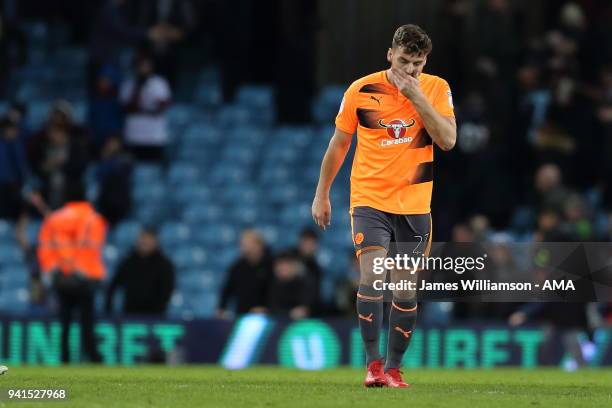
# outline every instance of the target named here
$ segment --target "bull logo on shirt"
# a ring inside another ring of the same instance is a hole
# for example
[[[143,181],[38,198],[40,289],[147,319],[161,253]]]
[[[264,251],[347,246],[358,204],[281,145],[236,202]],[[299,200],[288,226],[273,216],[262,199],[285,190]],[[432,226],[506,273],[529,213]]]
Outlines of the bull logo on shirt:
[[[385,124],[381,118],[378,122],[381,127],[386,129],[388,135],[393,138],[398,139],[403,138],[406,133],[406,129],[412,127],[416,122],[413,117],[408,123],[401,119],[395,119],[386,124]]]

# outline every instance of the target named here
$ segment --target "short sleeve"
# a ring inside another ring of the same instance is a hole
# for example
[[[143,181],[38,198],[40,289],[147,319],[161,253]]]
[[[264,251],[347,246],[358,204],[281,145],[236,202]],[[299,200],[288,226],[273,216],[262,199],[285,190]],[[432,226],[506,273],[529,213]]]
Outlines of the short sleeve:
[[[433,104],[435,110],[443,116],[448,117],[455,117],[454,113],[454,109],[452,97],[452,93],[450,89],[449,84],[444,80],[442,78],[436,88],[436,92]]]
[[[164,78],[158,77],[154,84],[154,92],[156,100],[161,101],[165,101],[171,99],[171,91],[168,83]]]
[[[338,129],[348,134],[354,134],[357,128],[358,123],[355,106],[354,95],[350,87],[344,94],[344,96],[340,105],[339,111],[336,117],[335,124]]]

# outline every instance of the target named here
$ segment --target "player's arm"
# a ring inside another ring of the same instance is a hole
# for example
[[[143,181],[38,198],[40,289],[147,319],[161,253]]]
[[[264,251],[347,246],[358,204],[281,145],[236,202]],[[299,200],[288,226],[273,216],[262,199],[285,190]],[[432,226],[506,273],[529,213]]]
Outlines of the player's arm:
[[[442,150],[447,151],[451,150],[454,146],[456,142],[456,123],[454,117],[446,117],[439,114],[423,94],[412,100],[414,106],[417,112],[421,116],[425,128],[433,140]]]
[[[425,128],[433,140],[442,150],[447,151],[451,150],[454,146],[456,142],[456,123],[454,117],[444,117],[437,112],[426,98],[424,96],[415,98],[412,102],[418,114],[421,116]]]
[[[399,70],[391,69],[389,74],[389,78],[397,86],[401,93],[409,99],[422,119],[425,128],[432,139],[442,150],[447,151],[452,149],[456,142],[456,123],[454,118],[441,115],[434,107],[420,89],[419,80]]]
[[[331,206],[329,196],[332,183],[344,161],[351,144],[352,135],[336,128],[322,161],[319,180],[312,206],[312,215],[315,222],[318,226],[324,230],[331,220]]]

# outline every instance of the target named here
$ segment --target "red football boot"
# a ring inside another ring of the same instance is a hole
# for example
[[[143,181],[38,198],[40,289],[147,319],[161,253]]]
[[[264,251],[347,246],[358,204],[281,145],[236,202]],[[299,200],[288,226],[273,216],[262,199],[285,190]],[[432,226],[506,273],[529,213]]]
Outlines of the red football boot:
[[[383,359],[373,360],[370,364],[368,364],[366,377],[364,383],[365,387],[382,387],[387,384],[386,377],[384,371]]]
[[[404,382],[402,378],[402,372],[397,368],[392,368],[385,372],[386,382],[386,386],[393,388],[406,388],[410,387],[410,384]]]

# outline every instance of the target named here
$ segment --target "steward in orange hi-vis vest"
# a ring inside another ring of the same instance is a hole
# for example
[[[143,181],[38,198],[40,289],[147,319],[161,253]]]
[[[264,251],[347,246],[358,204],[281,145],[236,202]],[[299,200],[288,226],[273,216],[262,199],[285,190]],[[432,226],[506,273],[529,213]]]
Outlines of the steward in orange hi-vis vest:
[[[58,301],[58,315],[61,325],[61,361],[67,363],[71,361],[69,342],[70,329],[76,311],[78,312],[81,334],[81,349],[89,362],[96,363],[102,362],[102,357],[97,348],[97,341],[94,333],[95,317],[94,298],[97,285],[105,276],[105,270],[102,260],[102,253],[105,242],[106,222],[85,199],[85,190],[81,183],[76,181],[65,185],[64,193],[68,203],[50,215],[44,220],[39,236],[38,256],[41,270],[46,281],[50,281]]]
[[[66,275],[79,274],[86,278],[94,280],[102,280],[105,276],[105,270],[102,259],[102,252],[105,241],[106,223],[88,202],[70,202],[47,217],[43,223],[39,236],[38,256],[41,269],[43,273],[59,272]]]

